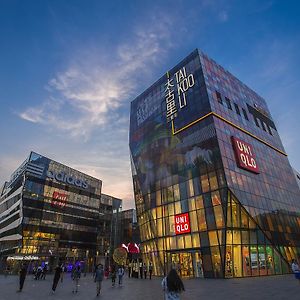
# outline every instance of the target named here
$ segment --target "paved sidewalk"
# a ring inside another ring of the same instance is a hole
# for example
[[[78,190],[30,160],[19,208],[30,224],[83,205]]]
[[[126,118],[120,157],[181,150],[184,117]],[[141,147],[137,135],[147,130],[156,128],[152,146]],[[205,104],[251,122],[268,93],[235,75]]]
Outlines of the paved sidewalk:
[[[49,275],[45,281],[37,281],[33,280],[32,276],[27,276],[22,293],[16,293],[18,286],[18,276],[11,276],[5,277],[0,274],[0,300],[63,300],[70,299],[79,300],[84,299],[121,300],[125,299],[144,300],[164,300],[161,288],[161,278],[154,278],[153,280],[145,279],[124,278],[124,283],[122,287],[117,286],[112,288],[110,280],[104,280],[103,285],[102,293],[100,297],[96,297],[96,286],[92,279],[91,273],[80,279],[80,285],[78,294],[72,294],[72,281],[69,275],[65,276],[63,284],[59,283],[55,295],[52,294],[51,289],[53,276]],[[293,275],[283,275],[285,276],[264,277],[236,279],[227,280],[199,279],[185,280],[184,283],[187,291],[182,294],[182,300],[203,300],[201,299],[219,300],[232,299],[237,300],[252,299],[250,300],[270,299],[274,300],[285,299],[300,299],[300,284],[294,279]]]

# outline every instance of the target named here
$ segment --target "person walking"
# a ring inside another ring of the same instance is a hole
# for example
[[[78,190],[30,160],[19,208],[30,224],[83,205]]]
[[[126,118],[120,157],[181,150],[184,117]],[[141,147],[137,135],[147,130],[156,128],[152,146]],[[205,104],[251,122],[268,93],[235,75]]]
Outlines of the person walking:
[[[295,277],[298,281],[300,285],[300,268],[297,262],[296,263],[296,259],[295,261],[293,258],[291,267]]]
[[[128,265],[128,276],[129,278],[132,277],[132,270],[133,264],[131,260]]]
[[[111,269],[111,273],[112,287],[116,286],[115,285],[116,277],[116,268],[114,264]]]
[[[118,274],[119,286],[123,285],[122,284],[123,277],[124,273],[124,269],[123,266],[119,266],[118,270]]]
[[[183,283],[181,279],[177,273],[175,269],[171,269],[169,273],[166,277],[164,277],[161,284],[164,292],[165,294],[165,299],[168,300],[180,300],[180,293],[185,290],[184,287]]]
[[[73,278],[74,284],[73,291],[71,292],[76,293],[78,292],[79,281],[81,276],[81,269],[79,265],[76,267],[75,268],[73,274]]]
[[[104,277],[104,273],[103,266],[104,265],[100,264],[98,265],[97,266],[95,272],[94,279],[95,277],[96,286],[96,290],[97,294],[96,294],[98,297],[101,291],[102,283]]]
[[[144,278],[147,279],[147,266],[145,262],[143,265]]]
[[[45,264],[42,270],[41,279],[45,280],[46,278],[47,273],[48,269],[48,268],[47,264]]]
[[[150,281],[152,278],[153,266],[151,261],[149,264],[149,275]]]
[[[140,278],[143,279],[143,262],[141,261],[140,260],[139,267]]]
[[[52,293],[54,293],[57,287],[61,274],[62,270],[60,265],[57,265],[57,268],[56,266],[53,280],[52,289]]]
[[[18,292],[21,292],[23,288],[27,273],[27,268],[26,264],[22,264],[21,268],[19,272],[19,288]]]

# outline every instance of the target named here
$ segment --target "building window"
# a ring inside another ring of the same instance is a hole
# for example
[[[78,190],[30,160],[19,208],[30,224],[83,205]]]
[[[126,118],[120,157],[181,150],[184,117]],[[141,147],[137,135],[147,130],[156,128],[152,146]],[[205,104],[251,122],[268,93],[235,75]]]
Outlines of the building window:
[[[230,99],[229,100],[226,96],[225,98],[228,109],[232,110],[232,107]]]
[[[261,120],[260,119],[262,127],[264,131],[266,131],[266,127],[264,122]]]
[[[239,107],[236,103],[234,103],[235,109],[237,114],[241,115]]]
[[[257,127],[260,127],[258,120],[254,115],[254,120]]]
[[[217,101],[221,104],[223,104],[222,98],[220,93],[216,91],[216,93]]]
[[[268,124],[266,124],[267,130],[271,136],[272,134],[273,136],[270,126]]]
[[[245,118],[245,119],[249,121],[249,120],[246,110],[243,108],[242,107],[243,114]]]

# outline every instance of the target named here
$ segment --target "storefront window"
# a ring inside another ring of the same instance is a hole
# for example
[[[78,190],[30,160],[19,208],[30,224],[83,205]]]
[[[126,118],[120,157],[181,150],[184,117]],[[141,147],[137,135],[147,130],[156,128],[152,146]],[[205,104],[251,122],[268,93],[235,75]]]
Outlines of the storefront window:
[[[241,250],[241,246],[239,245],[234,245],[233,248],[234,266],[234,277],[241,277],[242,275],[242,261]]]
[[[251,266],[252,276],[258,276],[259,274],[259,262],[258,257],[257,250],[256,246],[250,246],[250,252]]]
[[[222,270],[221,257],[219,251],[219,247],[211,247],[212,267],[213,265],[214,277],[217,278],[222,277]]]
[[[250,259],[249,251],[249,247],[247,246],[243,246],[242,248],[242,252],[243,268],[243,276],[251,276]]]

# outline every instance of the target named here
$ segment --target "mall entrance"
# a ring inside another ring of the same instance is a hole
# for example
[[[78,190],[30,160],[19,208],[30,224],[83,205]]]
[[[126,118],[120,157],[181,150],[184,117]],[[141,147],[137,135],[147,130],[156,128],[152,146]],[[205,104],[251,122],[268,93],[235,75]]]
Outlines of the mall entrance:
[[[176,269],[180,276],[184,278],[204,278],[203,273],[202,258],[201,251],[184,251],[186,252],[178,251],[173,251],[171,252],[167,252],[167,261],[168,271],[172,268]]]

